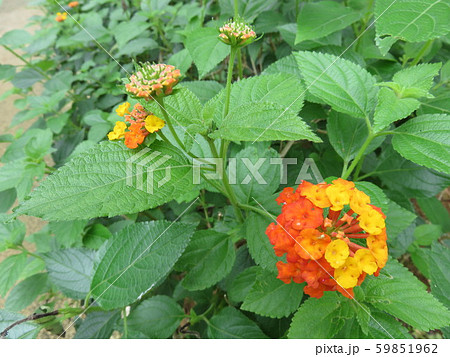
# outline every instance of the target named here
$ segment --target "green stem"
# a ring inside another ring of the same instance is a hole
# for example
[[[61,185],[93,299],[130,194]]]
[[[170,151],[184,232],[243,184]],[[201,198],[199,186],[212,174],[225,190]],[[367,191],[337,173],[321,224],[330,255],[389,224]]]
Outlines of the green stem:
[[[182,150],[186,152],[186,149],[184,145],[178,136],[174,128],[170,118],[164,105],[164,98],[155,98],[159,105],[161,106],[164,118],[166,121],[168,127],[174,138]]]
[[[239,16],[238,1],[239,0],[234,0],[234,15],[235,19]]]
[[[343,179],[347,179],[355,168],[363,156],[367,148],[372,141],[375,137],[375,135],[371,133],[370,133],[366,140],[361,147],[352,163],[342,176]]]
[[[265,216],[272,219],[273,221],[274,217],[271,214],[263,210],[253,206],[245,204],[239,204],[239,207],[243,209],[253,211],[258,213],[263,216]]]
[[[358,163],[356,167],[356,169],[354,175],[354,181],[358,181],[360,170],[361,172],[362,165],[364,161],[364,157],[365,159],[364,155],[361,160]]]
[[[12,49],[6,45],[2,45],[5,49],[11,53],[25,63],[25,64],[34,69],[42,75],[48,80],[49,80],[52,78],[49,76],[43,71],[38,67],[27,60]]]
[[[434,40],[433,39],[429,39],[424,45],[414,59],[410,64],[410,66],[414,66],[414,65],[418,64],[418,63],[426,53],[429,48],[432,44]]]
[[[241,79],[243,78],[243,70],[242,57],[242,53],[241,49],[238,49],[237,53],[238,63],[237,65],[238,69],[238,78]]]
[[[122,309],[123,317],[124,330],[124,334],[123,336],[126,340],[128,337],[128,331],[127,320],[126,307]]]
[[[231,48],[229,61],[228,66],[227,78],[226,87],[225,103],[224,112],[223,118],[224,118],[228,115],[230,102],[231,88],[231,84],[233,73],[234,63],[237,51],[237,48],[236,48],[232,46]]]

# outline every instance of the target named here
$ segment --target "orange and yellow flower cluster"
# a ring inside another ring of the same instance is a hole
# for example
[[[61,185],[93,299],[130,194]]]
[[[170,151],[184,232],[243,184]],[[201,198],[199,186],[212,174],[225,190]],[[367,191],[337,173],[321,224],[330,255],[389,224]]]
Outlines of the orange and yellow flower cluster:
[[[117,121],[114,128],[108,135],[108,140],[118,140],[123,139],[126,146],[131,149],[135,149],[141,144],[150,133],[153,133],[163,128],[165,124],[163,120],[146,111],[141,104],[136,104],[131,112],[129,111],[130,103],[125,102],[116,109],[116,113],[120,116],[125,118],[125,121]],[[127,123],[131,124],[128,127]]]
[[[219,39],[225,44],[238,47],[242,47],[247,45],[254,41],[256,37],[256,34],[251,27],[241,20],[237,19],[235,20],[231,20],[219,29]]]
[[[63,12],[63,13],[58,12],[56,17],[55,20],[55,21],[60,22],[62,22],[66,20],[68,15],[67,12]]]
[[[277,224],[271,222],[266,231],[277,257],[286,254],[286,262],[277,262],[278,278],[286,283],[300,283],[307,282],[303,292],[313,297],[320,298],[325,291],[340,291],[345,297],[353,298],[353,287],[361,284],[367,274],[377,276],[381,268],[385,267],[388,257],[385,217],[380,208],[370,204],[370,197],[355,187],[354,183],[339,178],[328,184],[323,183],[315,185],[304,180],[295,191],[291,188],[285,188],[277,198],[277,202],[282,205],[282,212],[277,219]],[[358,245],[355,241],[362,242]]]
[[[155,64],[145,63],[133,74],[129,78],[130,82],[125,85],[125,88],[127,92],[139,97],[149,100],[171,94],[174,86],[177,84],[181,75],[179,70],[172,65],[160,64]]]

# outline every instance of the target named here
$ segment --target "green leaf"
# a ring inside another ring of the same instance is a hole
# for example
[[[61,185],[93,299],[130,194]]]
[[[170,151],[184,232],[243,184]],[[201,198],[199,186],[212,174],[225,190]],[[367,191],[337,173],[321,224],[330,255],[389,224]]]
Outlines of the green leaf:
[[[111,232],[106,227],[101,224],[95,224],[90,227],[83,238],[83,245],[88,248],[93,249],[99,249],[103,243],[111,237]]]
[[[16,29],[6,32],[0,39],[0,44],[9,46],[15,48],[20,47],[26,44],[30,43],[32,35],[29,32],[22,29]]]
[[[295,41],[296,44],[302,41],[320,38],[342,29],[350,25],[359,19],[361,15],[357,12],[347,7],[340,3],[332,1],[319,1],[321,2],[309,3],[304,4],[298,14],[297,21],[297,33]]]
[[[21,244],[25,236],[26,230],[25,224],[18,220],[13,221],[8,223],[4,223],[3,220],[6,220],[8,216],[0,213],[0,252],[1,252],[13,246]]]
[[[288,333],[288,338],[310,339],[327,338],[331,338],[342,328],[343,322],[340,316],[341,312],[342,298],[338,297],[335,292],[325,292],[324,296],[319,299],[314,298],[310,298],[302,304],[294,316]]]
[[[450,249],[445,245],[438,242],[433,242],[431,249],[429,263],[430,270],[431,290],[432,294],[444,304],[448,309],[450,306],[450,277],[448,273],[450,266]]]
[[[182,282],[183,287],[189,290],[202,290],[208,288],[222,279],[231,271],[236,257],[235,250],[230,236],[211,230],[203,230],[195,233],[191,239],[191,241],[182,256],[177,263],[177,269],[187,270],[187,273]]]
[[[438,171],[450,174],[450,144],[448,139],[450,132],[450,115],[425,115],[419,116],[410,120],[396,129],[392,142],[394,149],[407,159],[419,164]]]
[[[202,104],[204,104],[211,99],[216,95],[223,89],[223,85],[216,81],[210,80],[206,81],[183,81],[180,86],[187,88],[197,96]]]
[[[158,339],[170,337],[175,331],[184,317],[184,312],[181,306],[171,297],[161,295],[159,296],[154,296],[138,305],[136,309],[132,311],[127,321],[129,329],[140,332],[148,338]]]
[[[188,49],[189,53],[198,69],[200,79],[204,77],[209,72],[230,53],[229,46],[226,45],[218,39],[218,31],[214,28],[199,28],[188,34],[185,43],[185,47]]]
[[[229,306],[221,310],[218,314],[214,315],[208,323],[208,337],[212,339],[263,339],[267,337],[256,324],[256,323],[237,310]]]
[[[393,81],[403,87],[403,92],[399,94],[401,94],[403,98],[407,96],[409,91],[413,90],[421,96],[428,96],[428,92],[431,88],[433,84],[433,80],[435,76],[437,76],[442,65],[441,63],[431,63],[429,64],[422,64],[404,69],[396,73],[393,77]]]
[[[238,0],[238,12],[246,21],[251,22],[260,14],[265,11],[272,9],[277,4],[277,0]],[[233,0],[219,0],[220,7],[222,16],[225,15],[230,17],[234,15],[234,4],[235,4]]]
[[[30,322],[26,322],[15,326],[10,330],[9,330],[6,338],[11,339],[32,339],[36,337],[40,329],[34,324]],[[0,310],[0,331],[2,331],[14,323],[25,318],[23,315],[5,310]]]
[[[109,339],[114,329],[114,326],[120,317],[120,313],[117,311],[95,311],[93,312],[89,312],[86,317],[81,323],[76,332],[74,339]]]
[[[446,326],[450,318],[450,312],[437,300],[430,294],[426,292],[425,285],[419,281],[416,277],[397,261],[390,260],[382,271],[379,277],[368,277],[365,289],[366,301],[379,309],[387,312],[416,328],[426,331]]]
[[[26,68],[20,72],[17,73],[11,81],[12,84],[16,87],[22,89],[26,89],[34,85],[35,83],[44,79],[44,76],[39,72],[32,68]]]
[[[281,181],[280,168],[280,164],[275,164],[271,163],[271,159],[279,159],[279,154],[273,148],[269,148],[263,143],[250,146],[240,151],[236,155],[236,167],[235,178],[230,174],[230,180],[233,189],[239,202],[244,203],[254,203],[254,199],[260,202],[265,200],[267,196],[273,194],[278,188]],[[232,159],[230,159],[229,170],[231,172],[230,168]]]
[[[0,192],[0,214],[7,213],[16,201],[17,195],[15,188],[11,188],[1,191]],[[0,237],[1,237],[1,233],[0,232]],[[1,227],[0,230],[1,232]]]
[[[299,284],[293,283],[287,284],[276,278],[276,275],[259,267],[257,274],[256,280],[247,294],[241,307],[242,310],[250,311],[258,314],[264,316],[275,318],[287,317],[298,308],[303,296],[303,284]]]
[[[245,224],[245,230],[246,238],[250,254],[257,264],[268,271],[277,272],[276,263],[282,259],[275,255],[273,248],[265,232],[268,225],[275,221],[265,217],[252,213],[247,218]]]
[[[422,211],[423,211],[430,222],[437,225],[440,225],[445,232],[450,232],[450,214],[444,206],[442,202],[435,197],[431,197],[427,198],[420,198],[416,200]]]
[[[192,59],[190,55],[188,49],[184,48],[170,57],[167,63],[174,66],[178,69],[180,69],[180,72],[184,74],[188,71],[192,64]]]
[[[116,56],[127,56],[128,58],[136,56],[141,55],[144,50],[146,52],[155,49],[159,47],[158,43],[152,38],[144,38],[140,37],[132,40],[120,48]],[[129,23],[127,22],[127,23],[129,27]]]
[[[5,308],[10,311],[20,311],[24,309],[34,302],[36,298],[47,290],[48,273],[40,273],[29,277],[21,282],[15,286],[9,294],[5,304]]]
[[[410,339],[412,338],[407,329],[401,323],[391,316],[385,313],[377,311],[371,311],[371,315],[372,317],[369,321],[368,335],[374,339],[392,339],[393,336],[396,339]]]
[[[294,55],[291,54],[278,60],[274,62],[265,69],[261,74],[262,75],[281,74],[279,73],[287,74],[291,76],[295,77],[299,80],[301,80],[301,73]]]
[[[417,217],[415,214],[403,208],[393,201],[389,201],[388,205],[388,209],[386,213],[386,233],[389,238],[388,242],[392,244],[394,243],[395,249],[398,251],[396,257],[404,253],[409,246],[402,247],[396,244],[397,236],[403,231],[408,228],[411,224]],[[412,243],[413,238],[411,236],[408,243]]]
[[[210,124],[203,121],[202,114],[202,107],[200,101],[196,95],[187,88],[176,89],[173,94],[164,98],[164,106],[168,113],[174,126],[188,126],[192,124],[198,125],[206,130]],[[161,106],[154,101],[153,101],[146,105],[156,115],[161,118],[164,118]]]
[[[191,166],[186,158],[179,153],[177,149],[167,144],[160,142],[154,143],[150,151],[131,150],[125,147],[123,143],[102,142],[75,158],[42,183],[17,210],[17,214],[25,214],[38,216],[48,220],[66,220],[68,216],[74,219],[80,219],[104,216],[114,216],[142,211],[165,203],[191,189],[192,185],[192,179]],[[169,169],[171,174],[170,181],[158,187],[165,178]],[[142,191],[150,186],[155,186],[153,193]],[[132,174],[127,174],[127,161],[131,167]],[[148,179],[145,173],[153,173],[153,180]],[[135,154],[144,154],[136,159]],[[163,162],[167,157],[171,157],[167,161]]]
[[[243,301],[251,289],[256,280],[257,275],[261,268],[257,266],[252,266],[239,273],[232,282],[228,291],[228,295],[231,301],[237,303]]]
[[[139,21],[134,18],[130,27],[130,22],[126,21],[122,22],[115,26],[112,30],[118,46],[120,48],[124,46],[128,43],[133,39],[137,37],[149,27],[150,27],[150,23],[148,22]],[[143,46],[140,48],[142,52],[142,50]]]
[[[360,118],[355,118],[351,116],[333,111],[332,110],[327,120],[327,131],[330,142],[334,149],[345,162],[350,162],[356,155],[364,142],[368,136],[368,131],[367,124]],[[366,150],[365,155],[376,149],[384,141],[385,137],[378,137],[373,140]]]
[[[92,276],[95,252],[82,248],[72,248],[70,249],[63,249],[49,252],[42,255],[48,272],[50,281],[55,285],[67,296],[74,299],[84,299],[89,291]]]
[[[415,228],[414,233],[415,243],[422,246],[430,246],[433,242],[438,240],[441,236],[443,234],[441,226],[432,224],[423,224]]]
[[[435,38],[444,35],[450,31],[448,14],[450,9],[448,2],[441,0],[401,0],[393,2],[390,0],[377,0],[375,4],[374,15],[377,20],[375,25],[377,37],[389,42],[384,48],[383,55],[388,51],[391,46],[398,38],[410,42],[420,42]]]
[[[55,236],[56,241],[60,244],[61,247],[68,248],[76,246],[81,246],[82,242],[82,236],[85,227],[87,223],[87,220],[78,220],[74,221],[49,222],[49,229]]]
[[[384,150],[378,162],[373,174],[379,176],[384,185],[394,191],[401,192],[409,198],[413,197],[420,198],[434,196],[450,185],[450,176],[433,171],[421,166],[417,165],[401,156],[391,146],[386,150]]]
[[[328,54],[313,52],[298,52],[294,54],[309,92],[328,104],[337,111],[345,113],[355,117],[368,117],[373,109],[375,105],[377,90],[375,86],[375,80],[371,74],[361,67],[350,61],[342,59],[336,56]]]
[[[91,288],[92,295],[96,298],[99,305],[108,310],[128,305],[136,301],[170,271],[185,249],[194,231],[194,226],[180,223],[161,221],[157,221],[137,223],[126,227],[109,239],[104,249],[104,253],[96,268],[92,281]],[[146,274],[141,274],[144,269]],[[133,280],[133,284],[128,283]]]
[[[421,103],[417,99],[411,98],[399,98],[390,88],[381,88],[378,94],[378,102],[375,110],[374,119],[374,124],[373,128],[374,132],[379,132],[384,129],[392,123],[408,116],[414,111],[418,109]]]
[[[20,275],[26,264],[26,254],[19,254],[15,255],[12,255],[3,260],[0,264],[0,296],[4,298],[11,287],[12,287],[19,278]]]
[[[220,138],[233,141],[258,141],[281,140],[300,140],[304,139],[316,142],[320,142],[319,137],[314,134],[305,122],[293,112],[280,105],[276,105],[271,103],[260,103],[243,105],[231,111],[223,121],[218,130],[209,135],[213,138]]]

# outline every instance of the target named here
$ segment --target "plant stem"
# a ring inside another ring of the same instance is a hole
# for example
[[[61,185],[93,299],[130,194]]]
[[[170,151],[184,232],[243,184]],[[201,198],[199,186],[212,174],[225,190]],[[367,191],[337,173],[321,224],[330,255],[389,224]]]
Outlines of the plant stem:
[[[52,78],[49,76],[43,71],[38,67],[30,62],[20,55],[15,51],[8,46],[6,45],[2,45],[5,49],[11,53],[30,67],[34,69],[42,75],[48,80],[49,80]]]
[[[239,15],[238,2],[238,0],[234,0],[234,16],[236,19]]]
[[[419,52],[410,64],[410,66],[414,66],[414,65],[418,64],[418,63],[426,53],[429,48],[432,44],[434,40],[432,38],[425,43]]]
[[[345,172],[342,176],[343,179],[347,179],[363,156],[367,148],[372,141],[375,137],[375,135],[371,133],[369,133],[369,135],[366,140],[361,147],[357,154],[355,158],[352,162],[350,166]]]
[[[231,48],[229,61],[228,66],[227,79],[226,84],[225,105],[223,118],[224,118],[228,115],[230,102],[231,88],[231,84],[233,73],[234,63],[236,55],[237,50],[238,49],[232,46]]]
[[[243,208],[241,209],[250,210],[256,212],[263,216],[265,216],[272,219],[273,221],[274,217],[271,214],[263,210],[253,206],[245,204],[239,204],[239,207]]]
[[[123,338],[124,337],[126,339],[128,338],[128,334],[127,317],[127,313],[126,308],[125,306],[122,310],[123,316],[124,332]]]
[[[363,161],[364,163],[364,155],[358,163],[356,167],[356,169],[354,175],[354,181],[358,181],[360,171],[362,167]]]
[[[181,148],[182,150],[186,152],[186,149],[184,145],[178,136],[173,126],[166,109],[164,105],[164,98],[155,98],[155,99],[159,104],[161,106],[164,118],[165,119],[171,133],[178,144]]]
[[[238,78],[241,79],[243,78],[243,70],[242,57],[242,53],[241,49],[238,49],[237,54],[238,61],[237,65],[238,71]]]

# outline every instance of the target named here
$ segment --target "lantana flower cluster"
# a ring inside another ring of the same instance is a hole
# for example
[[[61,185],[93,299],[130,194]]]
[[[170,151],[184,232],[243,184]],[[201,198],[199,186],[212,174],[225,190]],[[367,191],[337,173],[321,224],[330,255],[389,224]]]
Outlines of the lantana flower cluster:
[[[256,37],[255,31],[248,25],[240,19],[230,20],[230,21],[222,26],[219,30],[219,39],[225,44],[237,47],[242,47],[247,45],[254,41]]]
[[[118,140],[123,139],[126,146],[131,149],[134,149],[144,142],[145,138],[151,133],[153,133],[163,128],[166,122],[151,113],[147,112],[141,104],[135,104],[133,110],[129,112],[130,104],[131,103],[125,102],[116,109],[116,112],[119,116],[124,117],[125,121],[117,121],[112,131],[108,133],[108,140]]]
[[[60,22],[62,22],[66,20],[68,15],[68,13],[66,12],[60,13],[62,12],[58,12],[56,16],[55,21]]]
[[[313,297],[319,298],[323,296],[324,291],[338,291],[348,298],[354,298],[353,288],[362,283],[367,274],[378,276],[380,269],[384,267],[388,259],[387,240],[384,215],[380,208],[370,204],[370,197],[356,188],[353,182],[338,178],[330,184],[321,183],[315,185],[303,180],[296,190],[290,187],[283,190],[277,199],[278,203],[282,205],[282,212],[277,219],[277,224],[271,222],[266,232],[277,256],[286,255],[286,263],[281,261],[277,262],[278,274],[277,278],[287,283],[305,283],[304,292]]]
[[[141,98],[149,100],[171,94],[174,86],[177,84],[181,75],[180,70],[171,65],[163,64],[157,64],[143,63],[135,73],[130,76],[129,83],[125,84],[125,88],[127,92]]]

